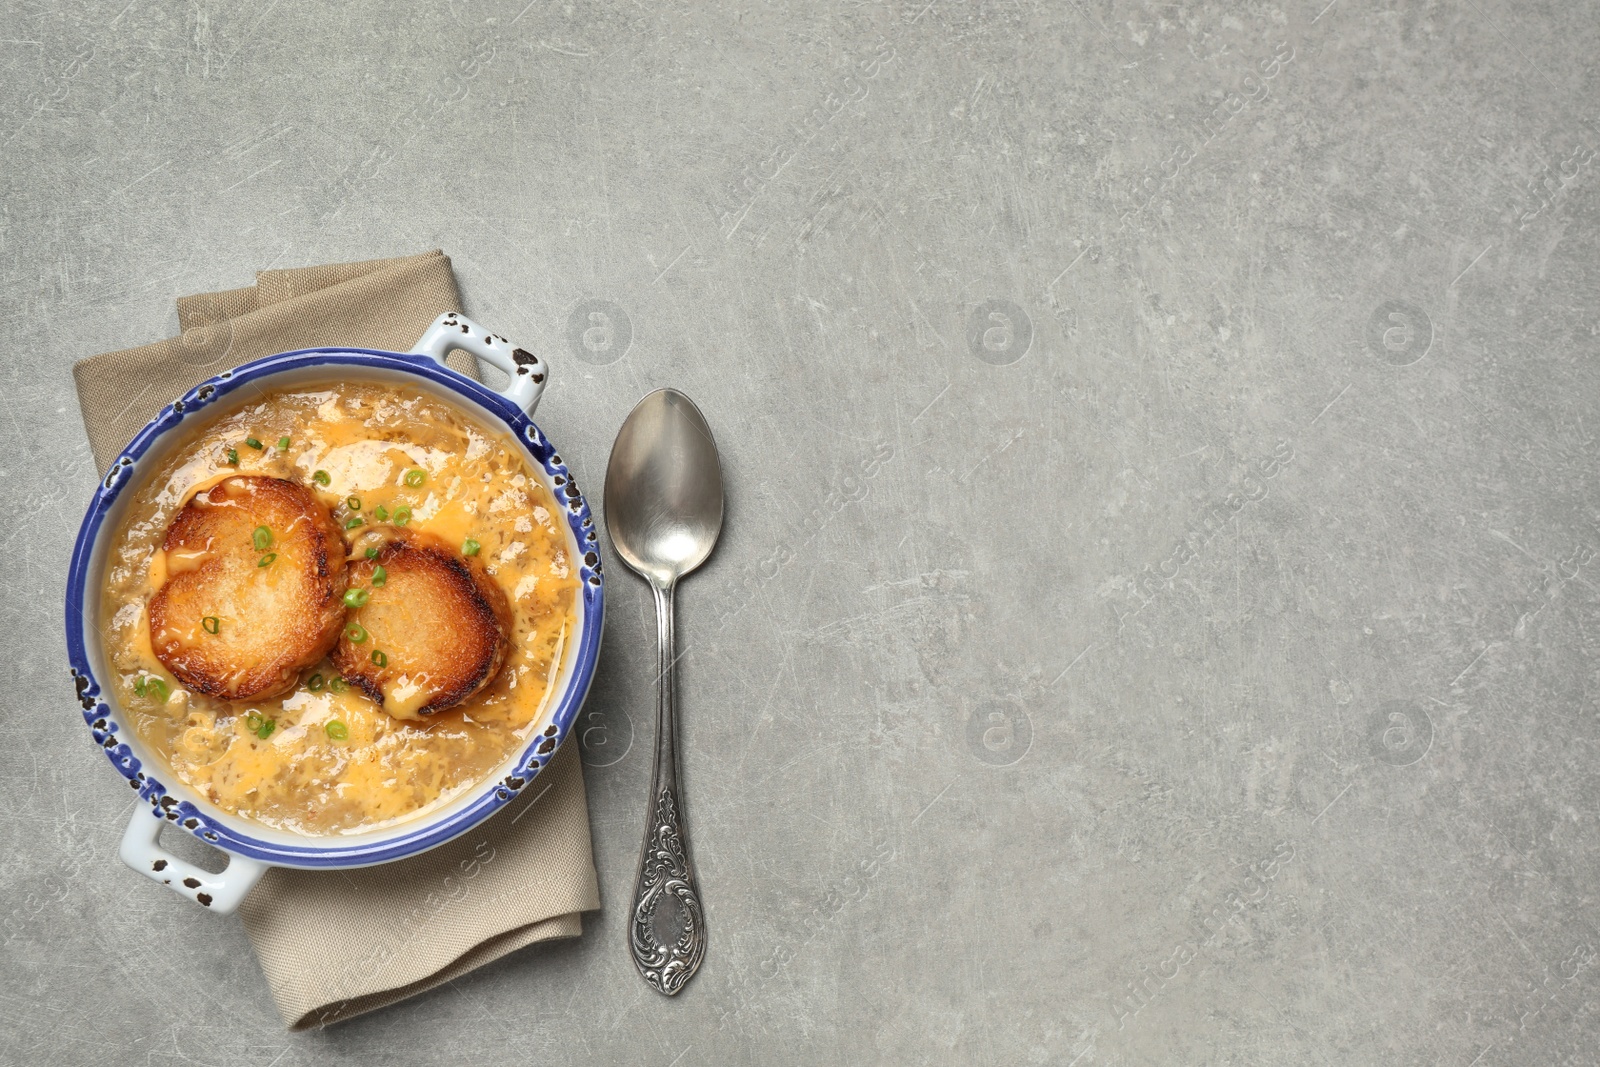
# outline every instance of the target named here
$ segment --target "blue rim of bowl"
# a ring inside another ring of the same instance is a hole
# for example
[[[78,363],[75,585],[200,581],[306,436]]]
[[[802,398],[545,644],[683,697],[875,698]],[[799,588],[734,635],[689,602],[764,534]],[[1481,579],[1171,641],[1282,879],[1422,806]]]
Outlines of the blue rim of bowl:
[[[364,866],[422,853],[467,831],[510,802],[541,772],[567,737],[592,681],[599,653],[603,621],[603,576],[594,516],[558,452],[529,417],[507,399],[426,356],[353,348],[313,348],[278,354],[245,364],[201,383],[161,410],[116,458],[94,495],[79,531],[70,564],[65,604],[68,657],[84,719],[108,759],[158,816],[218,848],[269,863],[303,868]],[[189,801],[174,796],[121,738],[127,726],[102,696],[102,688],[91,667],[85,641],[87,597],[99,594],[99,585],[91,571],[93,553],[109,510],[133,481],[134,465],[165,435],[243,387],[272,374],[302,369],[383,369],[415,376],[472,400],[497,416],[513,433],[527,455],[547,472],[581,554],[578,564],[585,613],[578,645],[560,700],[546,729],[529,739],[512,771],[499,781],[479,783],[472,800],[440,820],[421,815],[417,830],[367,844],[341,844],[339,837],[302,845],[265,841],[232,828]]]

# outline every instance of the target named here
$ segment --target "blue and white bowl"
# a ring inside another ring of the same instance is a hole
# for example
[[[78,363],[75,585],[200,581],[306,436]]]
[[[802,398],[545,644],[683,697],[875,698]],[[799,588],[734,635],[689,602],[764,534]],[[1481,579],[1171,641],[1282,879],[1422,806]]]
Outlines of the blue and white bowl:
[[[409,354],[342,347],[285,352],[248,363],[204,382],[162,410],[119,455],[96,492],[82,524],[71,561],[66,596],[66,633],[70,662],[85,722],[113,765],[145,802],[135,811],[119,853],[131,867],[218,912],[231,913],[269,867],[346,868],[382,863],[421,853],[470,830],[529,786],[568,736],[592,681],[600,648],[603,617],[603,582],[595,521],[566,464],[531,418],[548,374],[543,361],[453,312],[440,317]],[[313,838],[272,828],[222,810],[176,778],[130,727],[132,720],[100,680],[111,676],[97,626],[108,551],[134,490],[186,438],[191,427],[229,409],[249,393],[328,383],[329,379],[410,386],[427,390],[493,427],[505,426],[521,445],[555,500],[565,506],[570,558],[580,563],[579,638],[567,645],[547,720],[491,777],[446,805],[388,828],[337,837]],[[223,872],[212,874],[161,849],[156,836],[170,823],[231,856]],[[510,384],[497,392],[445,366],[443,357],[453,348],[463,349],[510,375]]]

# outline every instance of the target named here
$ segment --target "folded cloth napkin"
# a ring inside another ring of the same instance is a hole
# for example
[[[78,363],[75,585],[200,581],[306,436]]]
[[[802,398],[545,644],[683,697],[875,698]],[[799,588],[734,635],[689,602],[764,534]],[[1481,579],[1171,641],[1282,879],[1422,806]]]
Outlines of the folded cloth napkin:
[[[600,906],[585,795],[577,753],[565,745],[523,798],[468,834],[419,856],[375,867],[343,871],[271,870],[246,898],[239,912],[280,1012],[292,1031],[327,1025],[420,993],[531,943],[581,934],[581,912]],[[201,381],[233,366],[278,352],[312,347],[344,346],[407,351],[439,314],[460,307],[449,259],[440,250],[410,257],[258,273],[256,286],[179,298],[180,337],[85,359],[73,368],[87,436],[101,472],[159,409]],[[476,376],[473,358],[460,350],[450,355],[451,366]]]

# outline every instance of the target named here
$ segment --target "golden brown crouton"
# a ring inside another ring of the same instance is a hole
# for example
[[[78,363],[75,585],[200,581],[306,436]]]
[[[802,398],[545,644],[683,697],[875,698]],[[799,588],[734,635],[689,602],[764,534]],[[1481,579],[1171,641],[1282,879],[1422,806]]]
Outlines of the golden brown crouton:
[[[233,476],[190,499],[169,526],[164,544],[167,579],[148,605],[152,645],[157,657],[182,683],[197,692],[230,700],[264,698],[292,689],[301,670],[318,662],[334,645],[344,620],[345,547],[332,517],[310,490],[293,482],[261,476]]]
[[[505,595],[478,566],[435,538],[414,534],[388,542],[374,559],[361,559],[350,564],[350,588],[368,593],[368,599],[351,613],[331,660],[343,677],[396,718],[422,717],[459,704],[484,688],[499,671],[508,653],[512,619]]]

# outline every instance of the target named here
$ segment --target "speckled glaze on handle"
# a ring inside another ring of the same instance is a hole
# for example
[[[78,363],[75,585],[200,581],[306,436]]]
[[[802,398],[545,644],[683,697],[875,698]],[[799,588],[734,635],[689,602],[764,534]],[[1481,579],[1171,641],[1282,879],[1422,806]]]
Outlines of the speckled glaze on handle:
[[[675,695],[675,646],[673,612],[674,585],[651,581],[658,617],[657,736],[649,807],[629,925],[629,941],[632,957],[644,981],[668,997],[680,991],[702,962],[706,948],[706,927],[679,798]],[[676,901],[680,922],[680,934],[672,941],[662,941],[654,919],[660,904],[669,897]]]
[[[229,853],[229,862],[223,871],[214,874],[191,864],[164,850],[159,846],[158,835],[167,821],[140,805],[134,812],[120,844],[119,857],[131,868],[220,914],[232,914],[249,891],[269,869],[269,865],[247,857]]]
[[[461,348],[506,373],[510,378],[509,384],[498,391],[528,415],[533,413],[545,386],[548,368],[539,357],[486,330],[458,312],[449,312],[440,316],[411,350],[411,354],[428,356],[443,365],[450,349]]]

